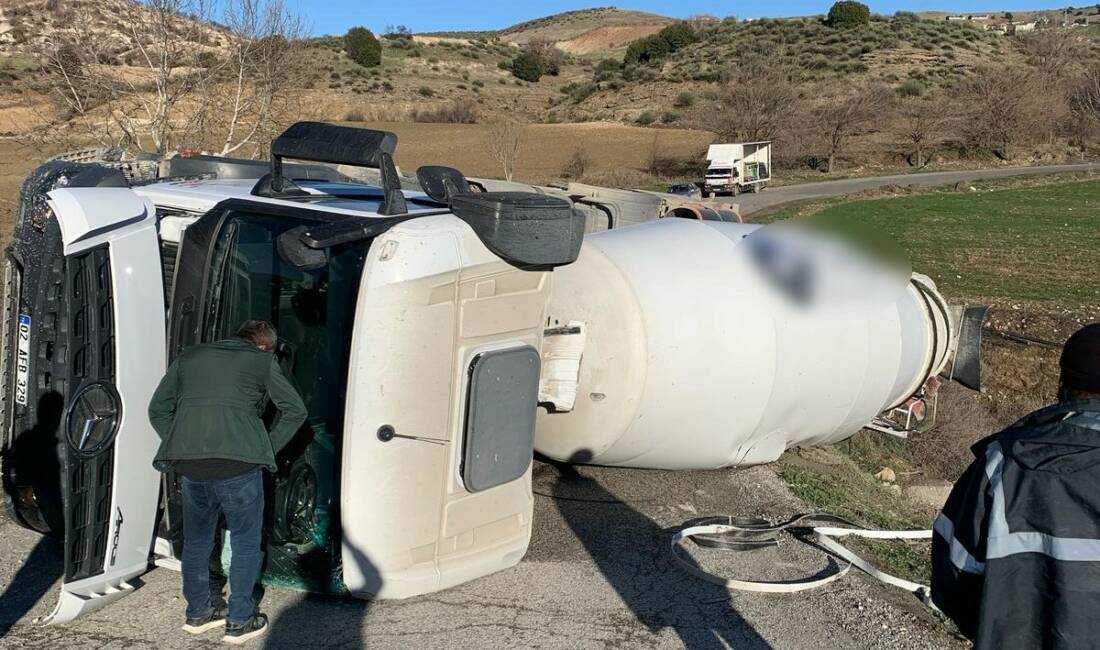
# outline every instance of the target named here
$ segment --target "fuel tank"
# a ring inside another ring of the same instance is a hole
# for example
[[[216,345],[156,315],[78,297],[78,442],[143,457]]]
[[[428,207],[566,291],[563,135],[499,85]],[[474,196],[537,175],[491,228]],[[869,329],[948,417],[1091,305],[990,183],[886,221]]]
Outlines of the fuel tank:
[[[836,442],[854,434],[881,413],[905,403],[948,364],[955,326],[946,304],[929,279],[886,263],[838,240],[799,230],[710,221],[668,219],[587,236],[577,262],[554,271],[543,367],[556,371],[555,385],[571,382],[566,403],[544,403],[537,420],[536,451],[554,460],[641,468],[698,469],[766,463],[778,458],[786,448]],[[554,341],[573,335],[573,376],[553,351],[570,347]]]

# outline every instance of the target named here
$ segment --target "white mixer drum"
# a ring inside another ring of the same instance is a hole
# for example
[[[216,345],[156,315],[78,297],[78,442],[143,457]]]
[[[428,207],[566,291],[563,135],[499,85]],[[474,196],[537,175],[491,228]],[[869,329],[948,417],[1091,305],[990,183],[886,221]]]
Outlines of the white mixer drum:
[[[604,465],[670,469],[713,468],[771,462],[789,447],[834,442],[849,437],[879,414],[905,401],[946,366],[952,327],[945,303],[927,278],[902,273],[837,242],[803,231],[720,222],[668,219],[587,236],[577,263],[554,270],[549,326],[583,322],[586,339],[579,369],[577,395],[570,412],[539,412],[535,449],[552,459]]]

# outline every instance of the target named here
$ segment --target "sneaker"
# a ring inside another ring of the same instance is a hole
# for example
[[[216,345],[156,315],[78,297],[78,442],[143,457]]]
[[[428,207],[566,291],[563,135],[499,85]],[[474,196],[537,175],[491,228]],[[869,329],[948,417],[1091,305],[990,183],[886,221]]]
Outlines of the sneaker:
[[[197,618],[187,618],[186,622],[182,629],[187,632],[194,635],[201,634],[225,624],[226,607],[222,606],[214,606],[209,614],[203,617]]]
[[[225,643],[236,645],[240,645],[245,643],[250,640],[263,634],[267,631],[268,621],[266,614],[256,613],[249,620],[242,624],[234,624],[226,623],[225,634],[222,640]]]

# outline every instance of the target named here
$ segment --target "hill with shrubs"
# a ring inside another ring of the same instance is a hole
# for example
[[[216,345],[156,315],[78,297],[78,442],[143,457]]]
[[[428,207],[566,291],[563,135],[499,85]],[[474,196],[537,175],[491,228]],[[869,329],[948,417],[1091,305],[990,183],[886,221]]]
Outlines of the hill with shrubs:
[[[364,123],[424,122],[468,124],[515,120],[532,123],[615,122],[648,127],[702,129],[725,141],[773,139],[777,165],[800,171],[938,165],[962,161],[1052,161],[1090,156],[1100,142],[1100,36],[1088,21],[1100,22],[1100,9],[1073,10],[1081,28],[1070,28],[1043,14],[1035,31],[1013,35],[987,30],[973,22],[899,12],[889,16],[875,15],[860,1],[839,0],[823,16],[745,20],[699,16],[681,20],[611,8],[566,12],[496,31],[419,34],[399,25],[377,34],[358,26],[339,36],[286,39],[279,30],[261,38],[247,36],[237,27],[210,24],[199,30],[186,14],[172,20],[177,57],[162,83],[187,89],[190,77],[201,80],[208,125],[225,115],[216,102],[234,95],[233,70],[256,76],[245,96],[257,126],[248,146],[261,147],[266,134],[293,117]],[[0,10],[0,132],[71,121],[75,108],[66,104],[65,74],[77,71],[98,81],[80,107],[86,127],[103,118],[101,84],[122,86],[121,98],[137,106],[145,82],[159,71],[132,65],[138,52],[134,24],[113,23],[105,16],[128,13],[139,18],[147,6],[128,0],[76,0],[63,6],[55,0],[14,0]],[[62,44],[44,56],[34,48],[68,28],[50,8],[78,7],[93,19],[86,27],[94,49]],[[246,51],[254,60],[236,68],[229,53]],[[158,125],[169,144],[177,121]],[[111,117],[129,129],[142,124],[124,115]]]

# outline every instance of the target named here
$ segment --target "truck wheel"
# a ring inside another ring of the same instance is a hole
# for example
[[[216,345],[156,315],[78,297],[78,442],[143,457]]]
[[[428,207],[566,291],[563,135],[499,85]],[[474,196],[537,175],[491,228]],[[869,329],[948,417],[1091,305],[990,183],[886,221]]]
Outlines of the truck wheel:
[[[318,480],[313,467],[307,462],[299,460],[291,469],[287,479],[276,486],[275,506],[273,521],[273,531],[276,543],[305,544],[313,540],[313,534],[317,522],[316,511],[318,492]]]
[[[43,533],[62,534],[64,527],[60,446],[65,444],[59,431],[70,395],[68,357],[70,350],[70,328],[65,321],[65,260],[59,224],[47,202],[46,193],[60,187],[125,187],[126,181],[119,171],[92,164],[55,161],[44,163],[27,178],[22,187],[13,239],[5,261],[7,280],[0,358],[0,449],[3,453],[3,485],[10,515],[21,525]],[[18,340],[21,314],[30,318],[25,405],[15,403],[18,359]]]

